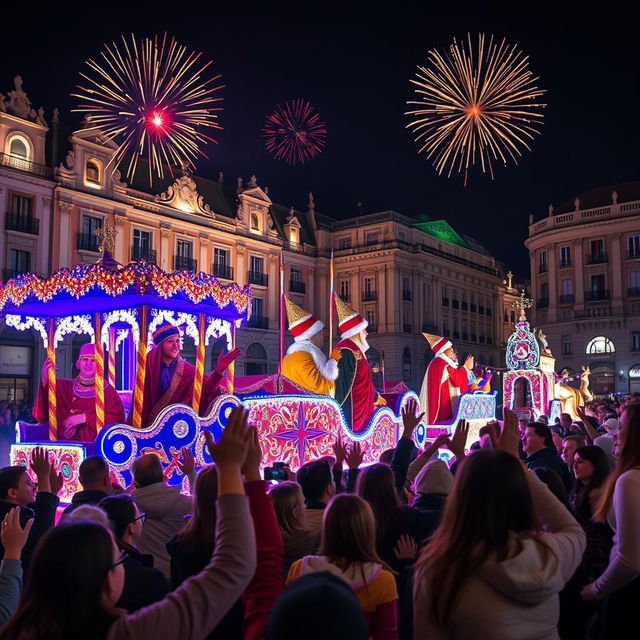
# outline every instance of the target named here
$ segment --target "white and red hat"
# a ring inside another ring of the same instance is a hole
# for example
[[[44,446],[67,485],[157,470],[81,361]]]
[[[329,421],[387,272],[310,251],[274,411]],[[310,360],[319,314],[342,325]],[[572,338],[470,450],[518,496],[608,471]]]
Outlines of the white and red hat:
[[[347,339],[351,338],[367,328],[369,322],[337,296],[334,296],[336,309],[338,316],[338,328],[342,338]]]
[[[452,347],[452,343],[446,338],[439,336],[433,334],[423,333],[423,335],[430,345],[431,348],[436,356],[439,355],[448,349]]]
[[[285,297],[285,302],[289,326],[289,330],[295,341],[301,341],[309,339],[323,329],[324,325],[321,321],[316,319],[312,314],[306,311]]]

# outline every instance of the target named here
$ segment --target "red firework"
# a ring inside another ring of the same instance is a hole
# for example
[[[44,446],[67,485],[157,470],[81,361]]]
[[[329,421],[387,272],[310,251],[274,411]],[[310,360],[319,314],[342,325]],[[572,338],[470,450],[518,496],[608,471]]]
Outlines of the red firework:
[[[326,124],[320,120],[320,115],[314,107],[307,101],[300,99],[285,103],[284,107],[278,105],[274,113],[268,116],[263,131],[266,149],[278,160],[283,160],[288,164],[306,163],[316,157],[323,149],[327,132]]]

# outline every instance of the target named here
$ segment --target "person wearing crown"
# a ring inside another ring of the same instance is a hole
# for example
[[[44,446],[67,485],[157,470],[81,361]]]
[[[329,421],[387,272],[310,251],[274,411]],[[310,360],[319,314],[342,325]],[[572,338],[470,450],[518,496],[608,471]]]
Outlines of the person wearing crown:
[[[58,438],[62,440],[94,441],[97,436],[95,401],[95,377],[96,373],[95,352],[95,344],[87,343],[81,347],[76,365],[80,373],[75,379],[64,379],[60,378],[56,380],[56,411],[58,427]],[[105,412],[105,424],[123,423],[125,418],[123,404],[115,388],[105,381],[104,390]],[[38,388],[33,411],[34,417],[41,423],[48,421],[48,371],[54,364],[47,358],[43,366],[41,383]]]
[[[196,368],[181,357],[181,338],[179,329],[169,323],[163,323],[154,331],[152,338],[154,346],[147,355],[141,425],[143,429],[153,422],[162,409],[169,405],[179,403],[191,406]],[[202,415],[207,411],[211,403],[219,393],[219,386],[224,373],[232,362],[240,356],[241,350],[237,348],[227,353],[221,352],[214,371],[204,376],[201,399],[198,414]],[[128,421],[131,423],[132,414]]]
[[[341,356],[338,365],[338,376],[336,380],[336,399],[342,407],[348,422],[355,433],[363,431],[375,410],[375,406],[386,405],[385,401],[375,390],[368,361],[365,355],[369,347],[367,340],[367,330],[368,322],[359,314],[337,296],[334,297],[338,318],[338,326],[342,340],[336,344],[335,349],[339,351]]]
[[[335,348],[329,359],[314,342],[310,339],[315,336],[321,336],[324,324],[309,313],[285,297],[285,300],[289,330],[295,340],[287,350],[282,362],[281,373],[301,387],[316,394],[335,396],[335,381],[338,376],[338,362],[341,353]]]
[[[474,368],[474,359],[471,354],[467,357],[463,366],[458,366],[457,356],[451,342],[446,338],[430,334],[423,333],[435,355],[427,367],[420,394],[421,407],[425,412],[427,424],[438,424],[448,422],[452,420],[456,406],[458,395],[469,391],[470,379],[474,381],[476,377],[472,372]]]

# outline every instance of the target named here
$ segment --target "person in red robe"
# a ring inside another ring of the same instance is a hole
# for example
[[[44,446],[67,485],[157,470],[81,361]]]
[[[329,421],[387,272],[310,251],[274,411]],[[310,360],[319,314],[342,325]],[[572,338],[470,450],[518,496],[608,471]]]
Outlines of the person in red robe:
[[[58,439],[88,442],[96,440],[97,435],[95,401],[95,377],[96,373],[95,354],[95,344],[89,343],[82,345],[76,365],[80,373],[75,379],[56,379],[56,409],[58,428]],[[105,382],[104,389],[105,411],[105,425],[124,422],[125,417],[123,404],[115,388]],[[40,424],[48,421],[48,369],[54,365],[47,359],[43,367],[41,383],[38,387],[33,414]]]
[[[445,338],[425,333],[424,335],[436,355],[428,366],[424,377],[420,395],[421,408],[425,413],[427,424],[437,424],[446,423],[452,420],[457,403],[457,397],[462,393],[469,392],[469,375],[474,366],[474,359],[472,355],[468,355],[463,367],[458,366],[457,356],[450,341]]]
[[[162,409],[172,404],[184,404],[191,407],[196,369],[195,366],[184,360],[180,355],[181,341],[179,328],[164,322],[153,334],[153,347],[147,354],[141,427],[145,428],[153,422]],[[214,371],[204,376],[202,392],[198,414],[203,416],[213,401],[220,393],[220,383],[227,368],[242,352],[237,348],[228,353],[221,352]],[[129,420],[130,425],[133,409],[133,404]]]
[[[376,391],[372,379],[370,367],[365,354],[369,347],[367,340],[367,330],[368,322],[335,295],[335,302],[338,316],[341,341],[336,344],[335,349],[340,351],[340,357],[338,363],[338,377],[335,383],[336,387],[335,398],[341,406],[348,422],[355,433],[360,433],[366,428],[377,406],[386,404],[385,400]]]

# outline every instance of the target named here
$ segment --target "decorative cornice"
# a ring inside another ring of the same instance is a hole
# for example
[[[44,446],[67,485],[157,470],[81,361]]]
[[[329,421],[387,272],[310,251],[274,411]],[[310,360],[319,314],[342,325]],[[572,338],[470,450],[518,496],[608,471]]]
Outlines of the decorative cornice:
[[[195,181],[188,175],[183,175],[175,180],[173,184],[169,186],[165,192],[155,196],[154,201],[188,213],[198,213],[209,217],[215,220],[215,215],[204,201],[204,197],[198,194]]]

